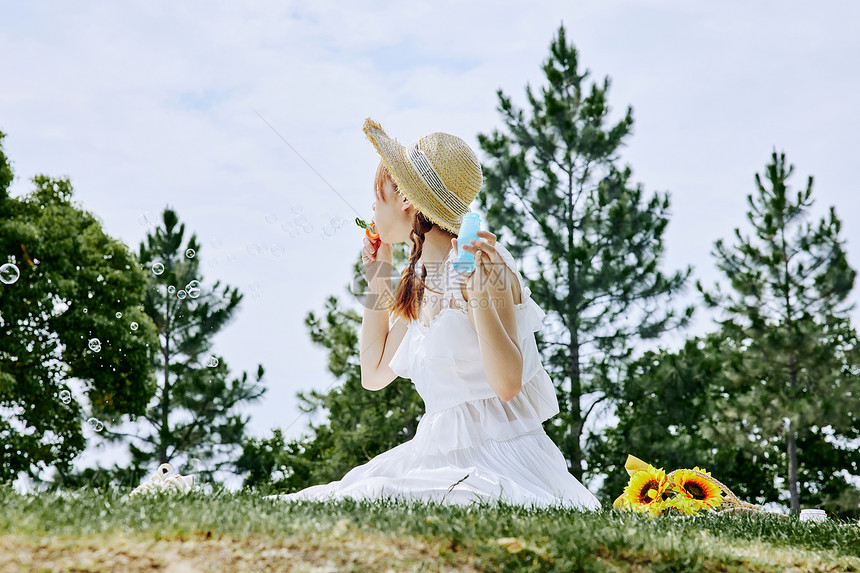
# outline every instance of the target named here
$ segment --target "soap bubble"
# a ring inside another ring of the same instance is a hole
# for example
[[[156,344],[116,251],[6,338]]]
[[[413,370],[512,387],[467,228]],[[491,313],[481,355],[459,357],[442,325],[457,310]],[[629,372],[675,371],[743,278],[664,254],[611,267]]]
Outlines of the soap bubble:
[[[330,222],[335,228],[336,229],[343,227],[345,223],[345,219],[338,215],[336,215],[331,217]]]
[[[190,248],[186,250],[185,255],[186,257],[190,259],[195,257],[196,253],[194,249],[190,249]]]
[[[219,363],[219,360],[213,355],[212,355],[208,358],[207,362],[207,366],[211,368],[217,367]]]
[[[94,417],[90,417],[87,421],[90,425],[94,431],[99,432],[104,429],[104,424],[100,421]]]
[[[99,339],[97,338],[93,338],[88,341],[88,347],[94,352],[100,352],[101,348],[101,343]]]
[[[131,322],[130,324],[130,328],[133,332],[134,331],[138,330],[139,326],[137,322]]]
[[[270,248],[271,252],[275,257],[279,257],[283,255],[285,251],[285,250],[284,246],[278,243],[273,243]]]
[[[297,225],[301,226],[304,225],[307,221],[307,217],[303,214],[298,214],[294,217],[294,221]]]
[[[20,270],[14,263],[4,263],[0,268],[0,282],[9,285],[14,283],[20,278]]]
[[[168,293],[171,294],[175,293],[176,291],[176,290],[175,286],[171,285],[169,285],[167,289]]]
[[[301,212],[303,208],[302,207],[299,203],[294,203],[291,208],[293,213],[297,214]]]
[[[87,308],[83,308],[83,313],[86,314],[88,313],[88,309]]]
[[[334,227],[330,224],[325,224],[323,227],[323,232],[326,236],[330,237],[334,235],[336,231]]]
[[[198,288],[200,283],[196,280],[192,280],[185,287],[187,291],[190,291],[191,289]]]
[[[199,473],[204,470],[204,466],[202,462],[199,458],[193,457],[188,460],[187,465],[189,473]]]
[[[192,288],[187,291],[189,297],[193,299],[194,299],[198,298],[201,294],[201,290],[202,289],[194,287],[196,288]]]
[[[277,220],[277,215],[273,212],[270,212],[266,213],[265,218],[266,223],[270,224],[274,224]]]
[[[184,290],[179,290],[176,294],[178,295],[177,296],[180,300],[184,300],[187,296],[187,292]]]
[[[306,233],[311,233],[313,230],[313,225],[310,223],[306,223],[303,228]]]
[[[122,312],[116,312],[115,317],[118,319],[122,318]]]
[[[60,400],[65,404],[69,404],[70,403],[72,398],[69,390],[64,390],[60,391],[59,396]]]
[[[258,255],[262,254],[263,250],[262,244],[252,241],[247,244],[247,251],[252,255]]]
[[[223,246],[223,241],[219,238],[212,238],[210,242],[210,246],[211,245],[213,249],[219,249]]]
[[[164,270],[165,269],[163,264],[159,262],[157,262],[152,265],[151,269],[152,271],[155,275],[159,275],[163,274]]]

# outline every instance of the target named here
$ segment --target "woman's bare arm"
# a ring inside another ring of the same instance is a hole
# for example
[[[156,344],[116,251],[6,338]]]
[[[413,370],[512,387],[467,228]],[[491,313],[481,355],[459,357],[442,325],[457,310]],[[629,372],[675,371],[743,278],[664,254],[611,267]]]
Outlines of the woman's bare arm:
[[[383,272],[380,277],[372,279],[368,285],[368,291],[360,333],[359,348],[362,387],[371,390],[378,390],[386,386],[397,377],[388,364],[405,336],[406,328],[405,320],[397,319],[389,332],[389,310],[381,301],[391,300],[391,276]]]

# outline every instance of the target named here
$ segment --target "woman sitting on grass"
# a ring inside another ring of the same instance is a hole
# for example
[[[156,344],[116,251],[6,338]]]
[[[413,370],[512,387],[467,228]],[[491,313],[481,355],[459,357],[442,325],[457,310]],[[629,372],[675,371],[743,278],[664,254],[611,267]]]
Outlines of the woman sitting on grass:
[[[563,455],[545,432],[541,423],[560,412],[554,386],[541,363],[534,336],[546,315],[531,298],[510,252],[489,231],[479,231],[479,238],[462,250],[474,254],[475,270],[463,276],[451,264],[458,249],[456,238],[461,221],[482,186],[482,171],[476,155],[461,138],[437,131],[407,147],[388,137],[379,124],[367,118],[363,130],[382,158],[375,177],[374,221],[379,237],[375,241],[365,238],[362,257],[369,284],[360,337],[361,386],[369,390],[380,390],[399,377],[410,378],[427,407],[413,438],[348,471],[340,480],[269,498],[282,500],[393,497],[442,501],[460,504],[497,500],[532,506],[564,505],[597,510],[600,502],[569,472]],[[390,294],[392,244],[409,241],[412,255],[392,298]],[[425,288],[441,296],[423,297]]]

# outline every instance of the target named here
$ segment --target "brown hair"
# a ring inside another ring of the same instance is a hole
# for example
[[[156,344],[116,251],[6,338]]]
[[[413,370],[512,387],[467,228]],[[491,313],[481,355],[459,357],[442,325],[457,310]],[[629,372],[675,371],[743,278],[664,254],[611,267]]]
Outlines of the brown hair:
[[[426,266],[422,264],[420,277],[416,272],[415,267],[422,254],[425,234],[435,227],[454,237],[448,230],[438,226],[416,210],[410,237],[413,244],[408,265],[401,273],[401,277],[393,297],[394,301],[390,311],[395,316],[401,316],[409,320],[417,320],[420,309],[420,302],[423,297],[425,288],[437,294],[444,294],[427,286],[424,280],[427,275]],[[374,184],[377,198],[384,201],[384,188],[385,182],[391,182],[398,194],[403,195],[384,163],[380,162],[375,178]]]

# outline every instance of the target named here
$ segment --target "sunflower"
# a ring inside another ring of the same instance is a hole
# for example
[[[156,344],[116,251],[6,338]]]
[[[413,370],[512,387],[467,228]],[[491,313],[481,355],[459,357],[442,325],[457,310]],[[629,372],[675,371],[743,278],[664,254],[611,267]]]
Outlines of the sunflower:
[[[638,470],[633,473],[626,487],[622,496],[624,506],[640,512],[647,512],[653,515],[661,513],[663,509],[663,495],[669,485],[669,481],[664,471],[648,465],[646,469]]]
[[[671,501],[671,505],[689,515],[696,513],[702,509],[713,509],[722,503],[723,492],[719,486],[696,472],[711,475],[698,467],[693,470],[679,469],[674,474],[671,486],[678,494]]]

